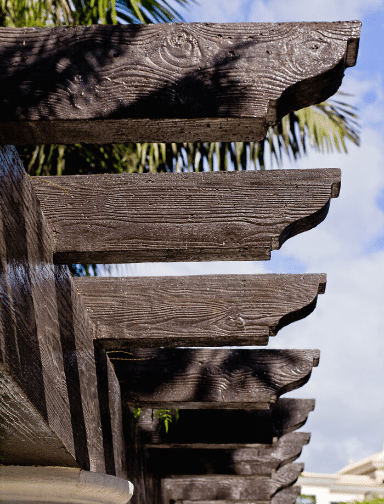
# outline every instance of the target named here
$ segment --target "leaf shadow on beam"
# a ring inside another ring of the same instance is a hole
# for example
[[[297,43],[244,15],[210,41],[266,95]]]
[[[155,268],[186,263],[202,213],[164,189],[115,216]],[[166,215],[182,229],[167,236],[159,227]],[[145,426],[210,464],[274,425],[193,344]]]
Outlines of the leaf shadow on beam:
[[[121,385],[123,402],[133,406],[170,407],[189,407],[193,404],[200,408],[268,408],[280,395],[303,385],[310,377],[312,365],[317,365],[316,351],[241,350],[235,349],[179,349],[161,348],[157,349],[133,349],[124,352],[114,351],[108,353]]]
[[[339,29],[327,24],[287,23],[274,26],[244,26],[245,33],[241,34],[229,25],[215,25],[216,36],[207,39],[214,49],[201,40],[204,26],[177,25],[159,28],[137,25],[128,27],[114,26],[97,26],[72,28],[9,30],[4,34],[14,34],[14,44],[11,35],[1,45],[0,85],[3,122],[36,121],[147,118],[151,119],[241,117],[255,118],[265,135],[267,124],[275,124],[288,112],[323,100],[335,92],[341,83],[345,67],[351,64],[348,54],[358,51],[348,46],[357,42],[356,26],[342,27],[340,38],[335,37],[333,31]],[[348,30],[356,36],[348,41],[343,30]],[[145,51],[134,47],[145,44]]]
[[[309,412],[314,409],[314,400],[279,399],[269,410],[180,410],[180,418],[178,422],[173,423],[167,434],[164,429],[159,429],[158,417],[151,418],[151,410],[144,408],[137,425],[133,419],[129,407],[123,405],[125,433],[129,478],[135,485],[135,493],[133,497],[133,504],[141,502],[161,502],[160,475],[167,472],[167,468],[164,464],[160,472],[152,467],[151,458],[151,452],[164,449],[185,454],[185,448],[190,452],[200,451],[199,446],[204,445],[214,451],[222,452],[225,446],[237,449],[241,446],[253,444],[269,447],[279,438],[303,426],[307,419]]]

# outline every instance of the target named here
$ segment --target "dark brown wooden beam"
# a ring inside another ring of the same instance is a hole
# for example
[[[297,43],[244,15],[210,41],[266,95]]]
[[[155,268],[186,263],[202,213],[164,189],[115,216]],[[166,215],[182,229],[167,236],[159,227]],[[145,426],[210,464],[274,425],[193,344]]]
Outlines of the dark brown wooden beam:
[[[13,146],[0,147],[0,364],[5,378],[24,394],[26,402],[19,407],[25,411],[26,423],[32,414],[31,405],[46,427],[83,469],[114,474],[114,468],[108,463],[103,437],[106,431],[101,422],[99,399],[102,395],[97,383],[95,353],[93,342],[96,331],[76,291],[72,277],[67,267],[53,264],[52,237],[29,179]],[[116,413],[111,410],[112,424],[117,428]],[[117,408],[116,404],[112,401],[106,408]],[[23,451],[23,438],[18,446]]]
[[[301,487],[295,485],[281,490],[274,495],[271,500],[271,504],[294,504],[296,500],[296,498],[300,495],[301,491]]]
[[[77,278],[75,283],[93,322],[98,326],[99,343],[109,349],[122,349],[134,346],[146,347],[167,346],[220,346],[267,345],[269,336],[274,336],[280,328],[306,316],[315,308],[318,294],[325,291],[326,275],[208,275],[202,276],[174,277],[99,278],[89,277]]]
[[[238,476],[190,476],[167,478],[162,479],[162,485],[163,503],[166,504],[173,502],[180,504],[188,502],[194,502],[222,500],[241,501],[249,498],[252,502],[269,502],[275,493],[284,488],[289,487],[295,483],[303,469],[303,464],[290,464],[280,469],[270,478],[259,478],[251,477],[247,478]]]
[[[17,144],[52,143],[174,142],[262,140],[269,125],[275,125],[287,112],[320,102],[336,92],[341,83],[345,68],[355,64],[360,33],[360,21],[330,23],[228,24],[171,24],[123,26],[87,26],[44,28],[0,29],[0,87],[2,118],[0,125],[0,142]]]
[[[137,432],[142,446],[146,448],[176,448],[185,449],[190,448],[199,449],[237,449],[245,447],[253,448],[268,444],[272,449],[273,443],[283,436],[298,429],[304,425],[310,412],[314,409],[315,403],[314,399],[296,399],[280,398],[275,404],[271,404],[269,410],[180,410],[180,421],[172,424],[168,434],[160,427],[156,416],[152,419],[152,409],[143,408],[137,427],[133,429]],[[126,411],[128,418],[130,413]]]
[[[264,446],[256,448],[216,449],[187,449],[173,448],[159,449],[148,449],[148,470],[152,473],[166,476],[177,475],[205,475],[211,474],[251,476],[270,476],[281,467],[294,461],[300,456],[303,446],[309,442],[310,434],[299,432],[292,432],[283,436],[271,446]],[[244,425],[240,424],[237,428],[242,429]]]
[[[290,170],[206,173],[105,175],[33,178],[33,184],[44,214],[50,225],[55,241],[54,260],[58,263],[104,263],[223,260],[265,260],[270,258],[271,250],[278,250],[288,238],[315,227],[327,216],[331,197],[338,197],[340,185],[340,169],[316,169],[312,170]]]
[[[74,457],[70,454],[60,438],[50,427],[28,398],[19,385],[12,380],[4,370],[0,363],[0,458],[1,464],[14,465],[30,465],[75,467],[79,466]]]
[[[169,407],[184,408],[216,408],[267,409],[282,394],[300,387],[308,381],[313,367],[318,365],[319,350],[239,350],[217,349],[161,349],[131,349],[127,351],[116,351],[109,354],[121,386],[123,404],[130,406],[143,406],[157,408]]]

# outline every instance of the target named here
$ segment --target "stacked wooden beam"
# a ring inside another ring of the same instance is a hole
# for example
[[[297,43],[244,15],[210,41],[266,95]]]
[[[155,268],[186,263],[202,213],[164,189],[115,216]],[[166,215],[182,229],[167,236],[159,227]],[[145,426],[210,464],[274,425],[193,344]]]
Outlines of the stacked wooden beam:
[[[339,195],[340,173],[339,169],[268,172],[44,177],[29,179],[13,146],[0,148],[0,406],[2,463],[71,466],[132,480],[136,488],[132,502],[178,503],[247,502],[292,504],[298,492],[292,487],[303,467],[293,463],[310,435],[292,432],[303,425],[314,401],[278,399],[282,394],[305,384],[319,359],[318,350],[267,350],[219,348],[225,346],[264,345],[284,326],[310,314],[325,286],[325,275],[232,275],[154,278],[71,278],[67,263],[194,260],[265,260],[289,238],[319,224],[327,215],[331,198]],[[339,87],[345,68],[356,63],[359,22],[226,25],[176,25],[0,30],[1,143],[135,141],[258,140],[287,112],[325,99]],[[181,408],[180,419],[167,434],[158,429],[147,408]],[[130,413],[132,407],[143,407],[137,427]]]

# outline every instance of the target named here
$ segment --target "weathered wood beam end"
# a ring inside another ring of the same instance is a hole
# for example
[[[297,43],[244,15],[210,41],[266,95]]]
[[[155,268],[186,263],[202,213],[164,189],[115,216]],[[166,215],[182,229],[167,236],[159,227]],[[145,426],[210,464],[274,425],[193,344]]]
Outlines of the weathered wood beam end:
[[[256,448],[211,449],[207,448],[183,448],[148,449],[148,470],[152,473],[165,476],[180,475],[199,475],[212,474],[250,476],[270,476],[280,468],[291,463],[300,456],[303,446],[309,442],[310,434],[298,432],[294,432],[285,435],[270,446],[263,446]]]
[[[269,336],[274,336],[283,327],[310,314],[315,308],[318,294],[325,292],[326,274],[314,275],[214,275],[177,277],[98,278],[90,277],[76,278],[75,283],[79,294],[82,298],[92,320],[98,326],[98,344],[109,350],[115,350],[133,347],[222,346],[267,345]]]
[[[177,476],[170,478],[162,478],[162,485],[163,503],[190,501],[196,502],[205,501],[221,500],[242,501],[249,498],[252,502],[268,502],[278,491],[291,486],[296,482],[303,469],[303,464],[289,464],[276,472],[271,478],[231,476],[227,475],[187,476]]]
[[[1,105],[0,142],[17,144],[40,143],[92,143],[135,142],[258,141],[265,137],[268,126],[277,124],[287,112],[320,102],[336,92],[341,83],[345,68],[355,64],[360,33],[360,21],[330,23],[248,23],[230,24],[184,23],[131,26],[88,26],[14,29],[5,27],[0,30],[0,85]]]
[[[308,381],[313,367],[318,365],[319,350],[275,350],[177,349],[134,349],[109,354],[121,386],[123,403],[127,406],[142,406],[157,408],[171,407],[192,409],[194,408],[219,409],[267,409],[282,394],[300,387]]]
[[[301,491],[301,487],[295,485],[281,490],[274,495],[271,500],[271,504],[295,504],[296,499],[300,495]]]
[[[327,215],[331,198],[338,196],[341,174],[340,169],[315,169],[311,170],[290,170],[205,173],[97,175],[89,176],[43,177],[32,178],[32,182],[55,240],[54,260],[58,263],[110,263],[178,261],[243,260],[268,260],[272,250],[278,249],[288,238],[317,226]]]

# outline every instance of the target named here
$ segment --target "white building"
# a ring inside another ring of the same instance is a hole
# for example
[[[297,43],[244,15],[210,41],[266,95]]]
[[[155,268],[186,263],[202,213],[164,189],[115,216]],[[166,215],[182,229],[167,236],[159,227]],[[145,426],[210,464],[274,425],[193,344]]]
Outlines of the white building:
[[[301,495],[296,502],[298,504],[335,504],[346,502],[360,501],[378,496],[379,497],[384,497],[384,444],[382,451],[356,462],[351,461],[346,467],[333,474],[321,474],[305,472],[300,477],[297,484],[301,486]]]

